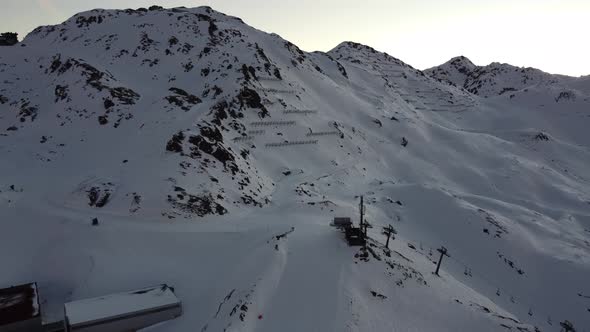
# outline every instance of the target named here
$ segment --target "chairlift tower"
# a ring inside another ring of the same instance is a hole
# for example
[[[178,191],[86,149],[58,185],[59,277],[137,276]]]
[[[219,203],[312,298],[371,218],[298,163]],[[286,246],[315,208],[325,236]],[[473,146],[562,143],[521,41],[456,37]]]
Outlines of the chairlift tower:
[[[439,274],[439,270],[442,262],[443,256],[451,257],[450,256],[448,253],[448,251],[444,246],[440,246],[442,247],[436,250],[441,254],[439,259],[435,273],[437,276],[441,276]]]

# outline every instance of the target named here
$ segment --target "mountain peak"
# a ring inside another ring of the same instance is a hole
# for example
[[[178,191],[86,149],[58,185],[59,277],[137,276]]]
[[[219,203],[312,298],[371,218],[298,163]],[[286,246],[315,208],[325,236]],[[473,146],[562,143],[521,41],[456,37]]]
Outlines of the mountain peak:
[[[470,59],[466,57],[461,55],[461,56],[454,57],[439,67],[445,67],[452,68],[460,73],[465,74],[472,71],[476,69],[477,67]]]
[[[505,63],[493,62],[486,66],[477,66],[465,56],[459,56],[451,59],[442,65],[425,70],[428,75],[432,77],[454,85],[462,87],[472,93],[487,97],[491,96],[500,95],[510,91],[519,91],[540,84],[553,85],[558,84],[563,81],[563,77],[549,74],[537,69],[528,67],[518,67]]]
[[[335,47],[333,50],[344,49],[342,48],[347,49],[351,48],[351,49],[368,51],[372,53],[378,53],[378,51],[371,47],[363,44],[351,41],[344,41]]]
[[[59,32],[59,38],[63,41],[68,40],[67,33],[71,30],[102,30],[97,27],[109,26],[112,20],[117,20],[116,24],[124,24],[127,19],[140,19],[144,21],[143,26],[166,25],[171,26],[172,23],[168,22],[168,18],[175,16],[179,20],[183,17],[196,17],[200,20],[204,19],[211,22],[228,20],[229,21],[235,21],[244,24],[244,22],[239,18],[227,15],[221,12],[216,11],[208,6],[203,6],[191,8],[181,7],[166,8],[159,6],[152,6],[148,8],[126,9],[94,9],[78,13],[74,15],[62,23],[57,25],[41,26],[35,29],[25,37],[24,43],[31,38],[42,39],[54,32]]]
[[[476,65],[468,58],[462,55],[460,56],[454,57],[450,59],[447,63],[456,65],[460,65],[459,64],[471,67],[476,67]]]
[[[361,43],[350,41],[344,41],[328,52],[329,55],[333,56],[338,60],[342,59],[350,61],[353,63],[360,63],[369,60],[369,62],[379,63],[383,61],[391,65],[395,65],[415,70],[413,67],[396,58],[385,52],[381,52],[370,46]]]

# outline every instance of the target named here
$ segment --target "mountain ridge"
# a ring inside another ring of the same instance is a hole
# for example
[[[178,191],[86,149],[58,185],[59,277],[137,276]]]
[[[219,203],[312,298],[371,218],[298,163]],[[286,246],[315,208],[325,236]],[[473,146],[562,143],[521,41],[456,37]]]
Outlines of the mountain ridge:
[[[576,83],[583,81],[583,76],[578,77],[574,77],[563,75],[550,74],[536,68],[530,67],[518,67],[507,63],[493,62],[484,66],[479,66],[475,65],[467,58],[462,56],[452,58],[452,59],[441,65],[426,69],[424,72],[435,78],[439,79],[451,84],[465,88],[472,93],[479,94],[483,96],[490,96],[523,89],[531,86],[540,84],[553,85],[560,85],[566,88],[575,87]],[[503,85],[502,91],[493,87],[493,85]],[[514,76],[505,80],[510,75]],[[498,81],[503,78],[505,81]],[[486,91],[479,91],[483,88]],[[495,78],[500,75],[501,77]]]

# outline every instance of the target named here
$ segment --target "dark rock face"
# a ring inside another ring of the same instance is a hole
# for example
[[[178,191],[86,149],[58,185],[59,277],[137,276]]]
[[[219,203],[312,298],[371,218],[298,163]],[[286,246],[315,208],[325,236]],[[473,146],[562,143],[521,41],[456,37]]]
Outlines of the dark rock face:
[[[240,107],[242,108],[245,106],[251,108],[260,110],[259,115],[262,118],[269,116],[268,110],[266,108],[262,103],[262,99],[258,93],[254,90],[247,87],[244,87],[240,92],[237,97],[240,103]]]
[[[18,43],[18,37],[17,33],[6,32],[0,34],[0,46],[12,46]]]
[[[57,85],[55,89],[55,95],[56,97],[55,102],[66,99],[68,96],[68,87],[66,86]]]
[[[109,202],[111,195],[111,190],[108,188],[91,187],[87,192],[89,201],[89,206],[101,208],[105,206]]]
[[[550,140],[548,136],[548,135],[544,134],[546,133],[541,132],[539,133],[535,136],[536,141],[537,140],[542,141],[548,141]]]
[[[342,64],[340,62],[336,61],[336,63],[338,67],[338,69],[343,76],[348,79],[348,75],[346,70]]]
[[[503,88],[499,93],[499,95],[500,95],[504,94],[508,92],[512,92],[517,91],[515,88],[509,87],[505,87],[507,88]]]
[[[108,109],[114,106],[115,105],[112,100],[111,100],[107,98],[107,99],[104,100],[104,108],[107,109]]]
[[[100,116],[99,115],[98,120],[100,125],[104,125],[108,124],[108,116],[104,115]]]
[[[130,89],[123,87],[118,87],[110,89],[110,93],[112,97],[116,100],[117,100],[122,104],[127,105],[131,105],[135,104],[135,101],[141,97],[137,93]]]
[[[285,40],[285,45],[284,43],[285,48],[289,50],[295,59],[293,60],[292,61],[292,65],[296,68],[298,64],[302,64],[305,60],[307,57],[305,53],[295,45],[290,42],[286,41]]]
[[[187,193],[185,189],[179,187],[175,187],[176,196],[168,195],[168,201],[173,207],[186,213],[196,214],[201,217],[208,215],[223,215],[227,213],[227,209],[215,201],[217,200],[210,194],[192,195],[194,194]]]
[[[23,101],[23,102],[20,107],[20,109],[18,113],[20,123],[21,122],[25,122],[28,117],[33,122],[36,118],[38,114],[38,107],[36,106],[31,106],[29,101]]]
[[[222,124],[222,121],[227,119],[228,117],[226,110],[229,106],[227,102],[226,101],[222,101],[213,106],[211,113],[212,113],[214,118],[212,121],[215,124],[219,126]]]
[[[564,92],[560,92],[560,93],[555,99],[556,102],[561,102],[559,101],[567,100],[574,101],[576,98],[576,96],[574,92],[570,91],[562,91]]]
[[[166,149],[172,152],[179,153],[183,157],[198,161],[198,172],[206,172],[210,169],[215,169],[217,165],[221,164],[223,172],[231,174],[231,178],[238,186],[241,201],[233,201],[233,204],[242,204],[258,206],[262,206],[269,201],[260,198],[262,186],[251,179],[246,170],[251,168],[247,160],[249,156],[249,150],[243,148],[238,152],[233,150],[225,141],[224,133],[233,130],[244,135],[246,128],[240,121],[244,116],[242,110],[250,108],[257,108],[266,111],[263,105],[261,96],[254,90],[243,86],[241,91],[231,100],[221,99],[211,107],[206,119],[202,119],[201,123],[196,124],[200,129],[195,133],[189,130],[185,133],[181,132],[177,133],[168,141]],[[168,197],[168,201],[175,211],[168,218],[174,218],[174,214],[183,213],[189,213],[201,216],[208,214],[216,214],[221,215],[227,213],[226,208],[217,203],[226,200],[223,188],[215,195],[214,188],[221,183],[217,178],[211,177],[210,190],[200,193],[183,193]],[[220,88],[214,86],[206,89],[202,96],[209,97],[212,91],[217,95],[223,92]],[[172,90],[179,96],[185,96],[190,95],[182,90],[176,88]],[[180,163],[181,167],[186,170],[190,168],[191,162],[186,160]],[[252,78],[250,70],[245,66],[245,72]],[[247,190],[251,195],[245,194]]]
[[[223,136],[217,127],[213,126],[202,126],[200,130],[200,135],[191,136],[187,141],[192,144],[191,151],[191,157],[196,158],[201,157],[203,153],[211,156],[223,164],[225,169],[230,171],[234,175],[238,173],[239,169],[235,162],[235,156],[229,149],[224,146],[223,141]]]
[[[179,88],[172,87],[168,90],[175,94],[170,96],[164,97],[169,103],[179,107],[185,111],[189,111],[193,106],[202,102],[202,100],[196,96],[189,93]]]
[[[86,85],[87,85],[99,91],[107,90],[114,99],[124,105],[133,105],[140,98],[139,94],[132,90],[124,87],[111,87],[107,82],[116,80],[109,74],[101,71],[89,64],[77,59],[69,58],[63,62],[61,58],[61,54],[57,54],[53,58],[48,70],[45,72],[59,75],[60,76],[71,70],[76,69],[80,71],[82,76],[86,78]]]
[[[90,17],[81,16],[77,17],[76,22],[77,26],[80,28],[87,27],[93,24],[100,24],[104,21],[104,17],[100,15],[97,16],[88,16]]]
[[[241,68],[241,72],[244,77],[245,82],[246,81],[250,81],[253,77],[253,79],[257,79],[256,73],[256,69],[255,68],[251,66],[247,66],[246,64],[243,64]]]
[[[176,134],[167,142],[166,149],[168,151],[178,153],[182,153],[183,149],[182,148],[182,143],[185,137],[184,133],[181,131]]]

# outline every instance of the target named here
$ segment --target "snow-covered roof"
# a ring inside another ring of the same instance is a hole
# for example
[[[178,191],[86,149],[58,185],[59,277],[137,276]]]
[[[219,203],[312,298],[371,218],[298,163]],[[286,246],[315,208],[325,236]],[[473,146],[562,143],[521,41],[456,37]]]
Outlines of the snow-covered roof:
[[[84,323],[98,322],[104,319],[124,316],[149,310],[158,309],[179,305],[180,301],[175,295],[169,286],[162,284],[162,285],[121,293],[70,302],[65,304],[65,314],[71,326]]]
[[[27,284],[0,289],[0,326],[37,317],[40,315],[37,287],[35,283]]]

